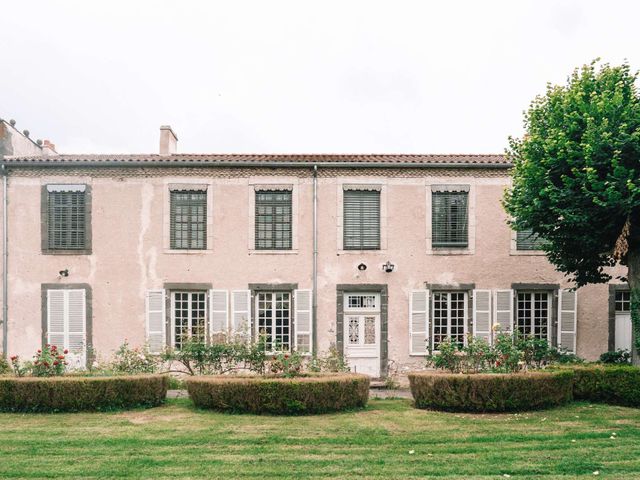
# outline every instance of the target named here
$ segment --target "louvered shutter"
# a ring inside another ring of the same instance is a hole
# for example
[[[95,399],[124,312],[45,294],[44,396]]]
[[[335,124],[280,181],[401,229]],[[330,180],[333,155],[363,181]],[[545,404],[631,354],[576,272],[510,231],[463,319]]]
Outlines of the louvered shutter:
[[[67,332],[68,343],[67,347],[71,358],[70,364],[74,363],[79,368],[83,368],[86,364],[86,354],[87,350],[86,339],[86,320],[85,289],[67,290],[67,319],[68,323]]]
[[[227,333],[228,329],[228,304],[229,296],[227,290],[210,290],[209,294],[210,300],[210,330],[212,334],[216,334]]]
[[[207,249],[207,194],[206,190],[172,190],[170,193],[170,249]]]
[[[464,247],[468,246],[468,192],[464,191],[432,191],[432,247]]]
[[[492,325],[491,318],[491,290],[483,290],[477,289],[473,291],[473,333],[474,337],[481,338],[490,343],[492,339],[491,330]]]
[[[533,232],[531,229],[525,229],[516,232],[516,246],[517,250],[540,250],[543,242],[541,238],[535,234]]]
[[[345,190],[343,193],[343,248],[346,250],[376,250],[380,249],[380,191],[370,190]]]
[[[513,324],[513,300],[514,292],[510,288],[509,290],[498,290],[494,291],[494,324],[499,326],[501,332],[506,333],[511,333]]]
[[[66,315],[66,296],[64,290],[47,290],[47,343],[62,349],[67,348],[66,337],[66,323],[65,319]]]
[[[558,347],[572,353],[576,353],[577,311],[577,292],[569,290],[560,290],[558,305],[559,310],[558,315]]]
[[[295,350],[301,353],[312,353],[312,334],[313,330],[312,319],[312,290],[295,290],[294,294],[295,306]]]
[[[160,289],[158,290],[151,290],[147,291],[146,300],[146,336],[147,342],[150,352],[155,353],[161,352],[166,343],[166,331],[165,324],[166,320],[165,305],[165,290]]]
[[[246,336],[247,340],[250,338],[251,326],[251,294],[250,290],[236,290],[232,292],[231,313],[231,328],[234,334]]]
[[[409,311],[410,355],[426,355],[428,350],[427,347],[429,335],[429,290],[413,290],[410,294]]]

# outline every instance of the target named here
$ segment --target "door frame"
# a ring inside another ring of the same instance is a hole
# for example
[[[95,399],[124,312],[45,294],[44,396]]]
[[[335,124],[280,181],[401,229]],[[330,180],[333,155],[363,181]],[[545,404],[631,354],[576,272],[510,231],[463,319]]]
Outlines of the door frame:
[[[387,284],[337,284],[336,289],[336,346],[339,353],[344,356],[345,352],[344,333],[344,293],[376,293],[380,295],[380,372],[381,378],[386,378],[388,374],[388,288]]]
[[[622,284],[609,284],[609,293],[608,312],[609,316],[608,320],[608,351],[615,351],[615,326],[616,322],[615,297],[617,291],[630,291],[628,284],[624,283]]]

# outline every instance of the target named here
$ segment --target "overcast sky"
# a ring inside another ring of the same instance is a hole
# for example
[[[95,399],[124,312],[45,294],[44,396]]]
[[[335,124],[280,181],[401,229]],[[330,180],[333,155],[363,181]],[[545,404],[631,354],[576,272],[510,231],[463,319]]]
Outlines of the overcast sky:
[[[0,118],[17,120],[17,129],[30,129],[32,138],[50,138],[62,153],[158,152],[159,125],[170,124],[179,136],[179,152],[346,153],[498,153],[504,150],[508,135],[521,135],[522,112],[536,94],[543,93],[547,82],[562,83],[573,68],[598,57],[613,64],[628,60],[633,69],[640,69],[639,1],[386,1],[113,1],[56,1],[0,0]]]

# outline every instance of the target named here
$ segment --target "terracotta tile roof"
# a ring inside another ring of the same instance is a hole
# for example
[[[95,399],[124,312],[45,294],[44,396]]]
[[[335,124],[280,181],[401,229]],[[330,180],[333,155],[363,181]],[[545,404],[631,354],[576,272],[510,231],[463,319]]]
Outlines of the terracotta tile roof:
[[[316,164],[323,166],[338,166],[350,164],[358,164],[376,166],[420,167],[425,166],[475,167],[479,168],[488,167],[509,168],[511,164],[503,155],[495,154],[297,154],[173,154],[169,155],[151,154],[63,154],[43,156],[13,156],[5,157],[4,162],[7,166],[42,166],[47,165],[56,166],[85,165],[89,164],[100,165],[171,166],[217,166],[234,165],[245,166],[260,165],[304,166]]]

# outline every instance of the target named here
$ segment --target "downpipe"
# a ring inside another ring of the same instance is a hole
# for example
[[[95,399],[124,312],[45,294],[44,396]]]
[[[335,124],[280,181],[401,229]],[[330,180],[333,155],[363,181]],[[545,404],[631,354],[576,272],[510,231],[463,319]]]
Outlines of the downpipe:
[[[8,183],[7,178],[8,172],[5,165],[1,164],[1,172],[3,180],[3,217],[2,221],[3,227],[3,232],[2,247],[3,251],[2,286],[2,300],[3,304],[2,321],[2,330],[3,334],[2,353],[5,359],[7,358],[8,342],[8,233],[7,229],[8,225],[8,193],[7,189]]]
[[[317,221],[318,217],[317,210],[317,187],[318,181],[317,176],[318,168],[317,164],[314,164],[313,169],[313,251],[312,296],[312,351],[317,354],[317,281],[318,271],[317,267],[318,253],[318,225]]]

